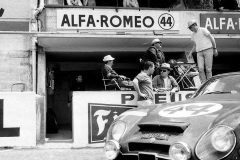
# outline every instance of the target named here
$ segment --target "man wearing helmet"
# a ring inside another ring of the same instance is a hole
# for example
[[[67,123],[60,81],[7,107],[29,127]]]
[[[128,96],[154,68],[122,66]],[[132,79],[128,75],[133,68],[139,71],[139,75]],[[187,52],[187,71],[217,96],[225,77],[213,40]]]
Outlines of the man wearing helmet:
[[[218,56],[217,48],[216,47],[216,43],[214,38],[209,31],[205,28],[200,27],[198,26],[196,21],[194,20],[192,20],[188,22],[188,27],[192,32],[192,34],[191,39],[194,43],[193,47],[188,56],[188,58],[192,58],[192,54],[193,52],[197,52],[197,60],[199,72],[199,75],[202,83],[206,81],[208,79],[212,77],[212,71],[213,55],[216,56]],[[206,67],[206,72],[205,74],[204,67]]]

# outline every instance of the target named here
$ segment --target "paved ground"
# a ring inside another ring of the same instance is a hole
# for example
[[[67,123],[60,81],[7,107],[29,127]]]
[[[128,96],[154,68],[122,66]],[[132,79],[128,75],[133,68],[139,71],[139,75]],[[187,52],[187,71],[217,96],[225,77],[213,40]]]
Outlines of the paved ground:
[[[105,156],[104,155],[103,148],[83,148],[79,149],[0,149],[0,159],[3,160],[106,160]]]

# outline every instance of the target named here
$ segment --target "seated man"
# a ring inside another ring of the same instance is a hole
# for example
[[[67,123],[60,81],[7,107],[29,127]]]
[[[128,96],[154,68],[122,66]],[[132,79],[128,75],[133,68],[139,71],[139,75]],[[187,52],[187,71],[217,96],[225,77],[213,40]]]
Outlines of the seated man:
[[[120,87],[128,87],[133,88],[132,80],[131,82],[130,79],[125,76],[121,75],[119,75],[112,69],[113,63],[115,58],[114,58],[110,55],[106,55],[108,56],[105,56],[103,60],[105,63],[102,69],[102,71],[104,78],[109,79],[111,80],[107,83],[110,84],[115,84],[116,81]]]
[[[179,87],[175,79],[171,76],[169,76],[169,74],[172,69],[168,63],[163,63],[160,68],[160,75],[156,75],[153,79],[153,86],[154,90],[158,92],[169,91],[172,93],[174,92],[174,93],[179,91]]]

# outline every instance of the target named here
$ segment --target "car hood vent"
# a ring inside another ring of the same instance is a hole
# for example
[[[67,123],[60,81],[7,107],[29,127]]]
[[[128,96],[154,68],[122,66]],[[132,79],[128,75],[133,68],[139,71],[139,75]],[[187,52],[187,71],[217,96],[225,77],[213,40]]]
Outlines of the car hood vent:
[[[178,121],[177,123],[173,122],[163,122],[165,123],[152,124],[154,123],[148,124],[144,123],[140,124],[137,125],[140,127],[140,132],[157,132],[174,133],[183,133],[189,125],[189,123],[181,122],[179,123]]]

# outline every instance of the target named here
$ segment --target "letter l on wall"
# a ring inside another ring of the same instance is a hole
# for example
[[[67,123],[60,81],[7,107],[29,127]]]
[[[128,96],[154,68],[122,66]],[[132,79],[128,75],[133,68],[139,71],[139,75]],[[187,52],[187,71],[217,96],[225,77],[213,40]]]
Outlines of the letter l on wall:
[[[3,125],[4,121],[3,123],[4,117],[4,105],[3,101],[5,100],[1,99],[0,100],[0,137],[19,137],[20,133],[20,129],[19,127],[13,128],[3,128]]]

